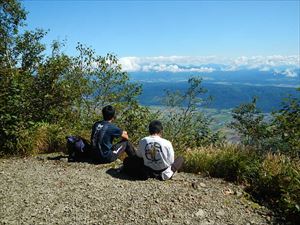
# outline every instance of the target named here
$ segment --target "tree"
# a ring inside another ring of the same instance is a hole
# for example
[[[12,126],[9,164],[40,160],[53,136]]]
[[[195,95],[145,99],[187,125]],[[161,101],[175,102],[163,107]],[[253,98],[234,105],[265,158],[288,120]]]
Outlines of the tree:
[[[15,61],[12,50],[13,50],[19,29],[19,27],[24,25],[23,21],[24,22],[26,18],[26,13],[19,2],[15,0],[1,0],[0,3],[0,65],[1,69],[8,68],[13,68],[16,62]]]
[[[293,157],[299,157],[300,141],[300,102],[299,98],[290,96],[282,102],[282,107],[280,110],[273,112],[271,117],[267,120],[261,112],[256,106],[256,98],[253,98],[252,103],[242,104],[234,109],[232,112],[233,121],[230,125],[230,127],[236,130],[241,137],[242,143],[253,147],[257,151],[261,153],[274,152],[278,152],[286,154]]]
[[[45,59],[44,62],[39,62],[38,71],[37,69],[36,75],[33,76],[33,80],[31,92],[31,104],[29,110],[31,114],[32,121],[36,122],[40,122],[42,121],[52,123],[57,123],[62,121],[66,119],[70,112],[73,105],[73,101],[74,97],[73,92],[68,84],[68,80],[66,79],[71,71],[72,63],[71,58],[64,54],[58,49],[60,45],[56,40],[52,46],[52,50],[53,54]]]
[[[279,143],[281,151],[292,156],[299,157],[300,153],[300,98],[290,96],[282,102],[282,108],[276,112],[273,113],[273,119],[272,124],[274,127],[274,134],[279,137],[280,141]],[[300,91],[300,88],[297,89]]]
[[[48,33],[41,29],[38,29],[34,31],[26,31],[22,34],[17,36],[15,42],[16,44],[13,50],[14,54],[15,61],[20,64],[20,70],[25,73],[26,72],[32,74],[36,74],[37,72],[38,67],[44,58],[43,52],[44,52],[46,48],[44,44],[41,43],[41,41],[45,36]]]
[[[19,2],[12,0],[1,0],[0,3],[0,90],[1,88],[0,97],[0,155],[4,152],[14,149],[14,147],[18,141],[19,133],[25,125],[22,123],[24,115],[22,111],[24,91],[28,83],[26,79],[22,75],[16,66],[17,62],[14,53],[15,45],[19,27],[23,25],[23,22],[26,18],[26,13]]]
[[[208,91],[201,86],[202,80],[200,77],[191,77],[188,81],[189,85],[188,89],[183,93],[179,91],[166,91],[166,95],[164,99],[164,103],[167,107],[167,111],[163,120],[167,122],[165,122],[164,136],[166,136],[173,144],[176,149],[183,151],[187,148],[199,147],[200,145],[204,145],[215,144],[221,140],[220,136],[218,132],[216,133],[211,130],[209,126],[211,121],[201,113],[197,108],[207,103],[211,99],[204,96]]]
[[[105,56],[99,56],[95,54],[95,51],[90,48],[86,47],[79,43],[76,49],[80,52],[78,57],[73,58],[73,66],[72,71],[67,78],[72,90],[76,90],[73,94],[80,96],[75,103],[77,111],[79,112],[79,117],[83,120],[87,119],[89,122],[93,119],[99,118],[100,111],[102,107],[109,104],[116,105],[120,111],[121,111],[137,103],[136,97],[141,93],[141,86],[136,83],[130,82],[128,73],[123,71],[116,56],[112,54],[108,54]]]
[[[254,97],[251,103],[242,104],[234,109],[232,110],[232,114],[233,120],[230,124],[229,127],[236,130],[239,134],[241,138],[243,144],[248,145],[252,145],[258,149],[262,148],[263,141],[271,135],[268,131],[269,124],[265,120],[264,116],[260,110],[256,106],[257,98]]]
[[[61,78],[69,66],[68,61],[64,55],[58,55],[45,58],[44,54],[45,46],[41,41],[46,34],[46,32],[40,29],[33,31],[25,31],[20,34],[18,29],[23,26],[26,18],[26,13],[19,2],[14,0],[0,1],[0,36],[1,40],[0,45],[0,87],[1,91],[0,96],[0,145],[1,154],[6,153],[17,153],[21,149],[19,144],[24,133],[37,122],[42,121],[51,121],[61,119],[60,115],[64,114],[66,102],[70,103],[66,100],[65,87]]]

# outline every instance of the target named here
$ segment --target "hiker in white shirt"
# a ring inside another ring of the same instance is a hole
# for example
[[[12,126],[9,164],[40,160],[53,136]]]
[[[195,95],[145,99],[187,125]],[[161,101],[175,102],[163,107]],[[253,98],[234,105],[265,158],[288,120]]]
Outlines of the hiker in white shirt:
[[[147,172],[150,177],[156,178],[164,180],[170,179],[177,170],[180,169],[183,163],[183,158],[179,157],[174,160],[174,151],[171,142],[163,138],[162,137],[163,127],[161,122],[157,120],[153,120],[149,125],[149,130],[150,136],[145,137],[140,140],[138,149],[136,153],[138,157],[143,158],[145,168],[146,168]]]

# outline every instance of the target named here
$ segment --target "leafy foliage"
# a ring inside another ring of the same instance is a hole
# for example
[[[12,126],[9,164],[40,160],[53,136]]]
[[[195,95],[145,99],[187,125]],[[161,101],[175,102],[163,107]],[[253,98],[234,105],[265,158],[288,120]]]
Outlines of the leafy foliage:
[[[18,107],[22,107],[22,97],[26,84],[22,82],[23,80],[18,70],[14,68],[15,62],[13,50],[18,31],[18,27],[22,25],[26,17],[26,13],[19,2],[13,1],[1,1],[0,4],[0,90],[1,88],[0,97],[0,145],[4,148],[11,149],[16,142],[18,142],[18,133],[25,128],[23,124],[22,125],[23,115],[22,110]],[[1,151],[0,155],[2,155]]]
[[[282,109],[273,113],[271,118],[268,121],[261,112],[256,108],[256,99],[254,98],[252,102],[247,104],[243,104],[233,110],[232,115],[234,120],[230,125],[230,127],[236,130],[240,134],[243,144],[254,147],[255,150],[261,153],[267,153],[268,151],[285,153],[290,156],[295,157],[299,156],[300,142],[300,98],[290,97],[283,102]]]
[[[19,28],[24,25],[26,13],[17,0],[1,0],[0,5],[0,152],[0,156],[10,154],[33,154],[60,150],[64,150],[65,136],[69,134],[76,134],[89,139],[91,125],[95,121],[101,119],[101,108],[108,104],[114,105],[119,113],[117,122],[120,127],[127,130],[132,141],[136,143],[142,137],[148,134],[147,128],[150,121],[159,118],[163,121],[165,130],[164,137],[171,140],[176,150],[184,154],[186,160],[185,171],[194,172],[204,172],[210,175],[244,183],[255,196],[262,197],[288,215],[297,220],[300,214],[299,172],[300,126],[300,99],[290,96],[283,104],[282,109],[273,113],[272,118],[266,118],[256,106],[256,98],[250,103],[241,105],[233,110],[232,115],[234,120],[231,127],[239,132],[244,145],[236,146],[219,144],[223,141],[218,132],[213,132],[210,127],[210,119],[197,109],[210,101],[199,77],[193,77],[188,80],[189,89],[182,91],[167,91],[164,101],[166,112],[157,112],[139,105],[137,100],[142,88],[139,84],[130,82],[128,73],[123,71],[115,55],[97,56],[94,50],[81,44],[77,46],[78,56],[71,57],[61,52],[64,43],[54,41],[52,45],[52,55],[44,56],[45,46],[41,41],[47,32],[40,30],[19,32]],[[273,152],[280,152],[286,155],[266,153],[271,150]]]
[[[151,111],[149,108],[141,106],[138,104],[134,104],[129,107],[124,109],[123,110],[121,116],[118,116],[118,117],[116,122],[122,127],[127,130],[129,136],[132,142],[137,144],[141,138],[149,135],[148,130],[149,123],[153,120],[158,118],[160,116],[160,112],[156,111]]]
[[[108,53],[106,56],[97,56],[92,49],[79,44],[77,47],[80,56],[73,58],[73,65],[72,72],[68,78],[69,84],[74,91],[78,98],[76,99],[75,106],[79,116],[83,120],[88,119],[89,121],[93,118],[97,118],[102,107],[109,104],[114,105],[119,105],[118,108],[125,108],[133,104],[136,104],[136,97],[141,93],[141,86],[135,83],[129,82],[129,76],[127,72],[123,72],[116,56]],[[123,105],[123,107],[119,106]]]
[[[275,209],[289,221],[295,224],[299,221],[300,209],[299,205],[300,201],[300,194],[299,190],[300,178],[300,164],[299,160],[291,159],[285,155],[269,153],[263,156],[258,156],[251,148],[237,145],[222,145],[218,147],[203,147],[189,151],[184,154],[185,160],[184,171],[189,172],[197,173],[201,172],[210,176],[223,178],[227,180],[244,184],[247,190],[257,200],[270,205]]]
[[[200,97],[202,95],[206,93],[206,91],[201,85],[202,79],[198,77],[193,77],[188,80],[189,88],[184,92],[176,91],[172,92],[167,90],[164,102],[167,107],[167,112],[162,120],[166,121],[165,123],[165,129],[164,136],[172,142],[175,148],[179,151],[185,151],[185,149],[190,148],[196,147],[202,145],[216,144],[217,142],[221,140],[219,133],[215,133],[209,128],[210,120],[201,113],[198,109],[199,106],[207,103],[209,99]]]
[[[39,122],[43,122],[56,123],[61,121],[68,117],[72,108],[72,103],[74,96],[71,88],[69,87],[68,82],[65,78],[70,73],[70,69],[72,65],[71,58],[63,54],[58,55],[53,55],[45,59],[39,66],[36,76],[33,76],[33,81],[32,85],[30,110],[32,113],[32,121]]]
[[[18,71],[14,71],[6,70],[1,70],[1,76],[0,89],[2,90],[0,94],[0,142],[1,150],[0,155],[2,155],[2,151],[6,151],[11,154],[15,146],[19,141],[19,133],[26,128],[25,122],[27,118],[24,108],[26,105],[26,101],[24,101],[23,97],[25,94],[26,84],[27,83],[23,82],[23,78]]]
[[[19,27],[24,25],[24,21],[26,18],[26,13],[19,2],[14,0],[1,0],[0,3],[0,65],[1,69],[8,68],[12,69],[16,62],[15,61],[12,50],[15,45]]]
[[[232,112],[233,122],[231,122],[230,127],[238,131],[241,136],[243,144],[247,145],[251,145],[258,149],[262,149],[262,141],[266,139],[270,135],[267,129],[268,123],[264,119],[264,115],[257,109],[256,104],[257,99],[253,98],[252,102],[247,104],[242,104],[236,108]]]
[[[11,1],[1,1],[0,7],[1,17],[1,42],[0,55],[1,59],[0,80],[1,93],[0,98],[0,138],[1,154],[14,154],[26,152],[27,142],[22,140],[28,134],[31,129],[40,129],[35,124],[46,123],[50,126],[78,127],[77,134],[81,130],[90,130],[93,121],[100,119],[101,109],[106,104],[116,105],[121,112],[128,108],[135,109],[145,115],[147,110],[137,106],[136,97],[141,93],[141,86],[135,83],[129,82],[128,72],[123,72],[116,56],[111,54],[104,56],[99,56],[90,48],[78,43],[77,49],[80,54],[76,57],[69,57],[60,51],[64,44],[54,40],[52,47],[52,56],[44,56],[45,46],[41,41],[46,34],[44,30],[25,31],[20,35],[19,30],[27,16],[18,1]],[[130,110],[124,114],[130,116],[131,127],[139,122],[129,114]]]
[[[282,109],[278,111],[273,113],[273,119],[272,124],[274,127],[274,134],[278,137],[280,146],[280,151],[292,156],[296,157],[300,155],[300,98],[290,96],[290,97],[283,101],[282,105]],[[300,88],[297,89],[300,91]]]

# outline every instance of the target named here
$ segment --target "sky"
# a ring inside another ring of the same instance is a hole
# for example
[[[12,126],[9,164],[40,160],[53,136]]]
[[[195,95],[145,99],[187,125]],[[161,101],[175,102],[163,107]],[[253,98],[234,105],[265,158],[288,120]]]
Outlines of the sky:
[[[49,33],[44,40],[48,46],[54,40],[66,40],[65,52],[72,55],[76,55],[76,44],[80,42],[95,49],[98,54],[103,55],[107,53],[113,53],[120,57],[129,69],[134,69],[135,63],[150,63],[159,57],[159,62],[167,64],[171,62],[178,63],[191,59],[198,59],[195,63],[216,63],[226,59],[232,62],[241,59],[245,61],[254,57],[259,57],[265,61],[269,57],[284,57],[289,60],[292,56],[294,64],[299,64],[300,46],[300,1],[192,1],[173,1],[169,0],[161,1],[105,1],[97,0],[89,1],[63,0],[59,1],[51,0],[26,0],[21,2],[28,12],[27,21],[27,29],[33,29],[38,28],[49,29]]]

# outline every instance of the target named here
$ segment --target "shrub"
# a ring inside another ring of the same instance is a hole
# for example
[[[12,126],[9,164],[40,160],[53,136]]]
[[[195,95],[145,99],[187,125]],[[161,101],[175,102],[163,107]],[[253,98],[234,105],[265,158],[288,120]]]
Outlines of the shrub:
[[[268,202],[274,206],[278,207],[278,210],[282,211],[290,220],[294,220],[298,217],[299,220],[300,218],[300,162],[296,160],[292,160],[288,157],[284,155],[278,154],[274,155],[269,153],[263,160],[261,169],[259,175],[257,179],[250,189],[253,194],[257,196],[263,200]]]
[[[225,178],[226,180],[233,181],[244,184],[247,191],[251,193],[253,197],[260,201],[267,203],[287,218],[291,222],[299,221],[300,217],[300,163],[298,159],[291,159],[290,157],[280,154],[275,154],[269,153],[263,156],[255,155],[253,150],[242,146],[234,145],[225,145],[218,147],[200,148],[188,151],[184,154],[185,160],[183,171],[197,173],[202,172],[214,177]]]
[[[202,87],[202,79],[199,77],[191,77],[188,81],[189,87],[185,92],[175,91],[176,92],[167,91],[164,100],[165,105],[167,106],[162,118],[164,122],[164,134],[165,138],[171,141],[174,147],[178,151],[184,152],[188,148],[195,148],[201,146],[207,146],[213,144],[218,144],[223,141],[219,133],[220,132],[215,132],[210,128],[211,120],[199,111],[198,107],[207,104],[210,99],[206,94],[207,90]]]
[[[232,110],[232,116],[233,120],[228,127],[235,129],[237,131],[241,138],[242,143],[249,146],[253,146],[256,151],[260,153],[265,146],[263,145],[264,141],[271,135],[268,129],[269,125],[265,120],[264,116],[261,111],[257,109],[256,104],[257,98],[253,98],[251,103],[242,104]]]
[[[212,146],[208,148],[203,147],[197,150],[189,151],[185,154],[185,170],[189,172],[204,172],[214,177],[224,178],[230,181],[251,182],[253,178],[257,176],[259,168],[259,158],[252,153],[247,149],[241,146],[225,144],[216,148]]]
[[[63,147],[65,144],[65,133],[63,133],[63,128],[55,124],[42,123],[38,123],[32,130],[32,151],[30,151],[34,154],[41,153],[46,153],[58,151],[65,149]]]
[[[255,97],[251,103],[243,104],[233,109],[232,113],[233,121],[230,125],[230,127],[236,130],[240,136],[243,144],[253,147],[253,150],[260,154],[265,154],[270,151],[283,153],[287,155],[295,158],[299,157],[300,149],[300,98],[290,96],[282,102],[282,108],[279,110],[272,113],[272,117],[268,120],[264,117],[264,115],[256,106],[256,99]]]
[[[300,157],[300,128],[299,130],[300,124],[300,98],[290,96],[282,102],[282,108],[278,111],[273,113],[273,119],[272,124],[274,127],[274,132],[277,137],[279,137],[280,151],[284,153],[293,157]],[[296,90],[300,91],[300,87]]]
[[[122,115],[119,119],[117,115],[117,119],[116,124],[123,129],[127,131],[131,142],[138,144],[138,143],[141,138],[149,135],[148,128],[150,122],[155,119],[159,118],[160,114],[159,112],[155,111],[151,111],[148,107],[144,107],[137,104],[134,104],[130,107],[128,107],[124,109],[120,112]]]
[[[66,136],[72,132],[72,130],[57,124],[42,123],[38,123],[30,129],[26,130],[22,133],[22,139],[19,146],[19,149],[23,149],[23,154],[25,155],[45,153],[56,152],[60,151],[65,153],[66,149]]]
[[[209,173],[211,165],[212,165],[213,155],[217,153],[212,152],[215,150],[213,148],[205,147],[201,147],[199,148],[191,150],[189,148],[184,154],[185,161],[183,170],[186,172],[198,173],[200,172]]]

